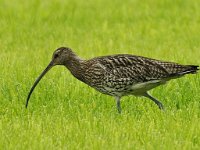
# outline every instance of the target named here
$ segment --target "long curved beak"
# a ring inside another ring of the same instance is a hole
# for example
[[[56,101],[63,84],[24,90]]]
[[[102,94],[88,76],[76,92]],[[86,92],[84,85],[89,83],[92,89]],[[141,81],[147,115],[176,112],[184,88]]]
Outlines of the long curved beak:
[[[33,85],[28,95],[26,102],[26,109],[28,107],[28,103],[31,95],[33,91],[39,82],[42,78],[53,66],[53,62],[52,60],[46,68],[36,80]]]

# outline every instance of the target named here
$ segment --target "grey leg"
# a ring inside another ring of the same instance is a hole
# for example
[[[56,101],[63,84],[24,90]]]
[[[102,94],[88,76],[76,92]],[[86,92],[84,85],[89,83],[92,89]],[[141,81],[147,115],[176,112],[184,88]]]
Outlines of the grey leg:
[[[155,102],[155,104],[157,104],[159,108],[159,109],[163,110],[164,108],[162,103],[156,99],[146,92],[143,96],[144,96]]]
[[[120,101],[120,97],[115,97],[117,109],[120,114],[121,112],[121,108]]]

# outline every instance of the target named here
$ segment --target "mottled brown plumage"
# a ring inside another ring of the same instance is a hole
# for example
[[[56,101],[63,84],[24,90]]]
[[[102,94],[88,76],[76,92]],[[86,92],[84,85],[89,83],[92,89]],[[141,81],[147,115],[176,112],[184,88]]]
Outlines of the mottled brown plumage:
[[[50,68],[56,65],[62,65],[66,66],[68,70],[72,73],[74,77],[94,88],[100,92],[109,95],[114,96],[116,100],[118,111],[121,112],[120,101],[120,97],[127,95],[144,96],[149,98],[155,102],[159,107],[161,109],[163,109],[163,104],[148,94],[147,92],[153,88],[165,83],[171,79],[177,78],[189,73],[196,73],[198,69],[198,66],[190,65],[181,65],[176,63],[170,62],[161,61],[149,58],[144,57],[125,54],[98,57],[88,60],[84,60],[80,58],[69,48],[63,47],[59,47],[54,53],[51,62],[35,82],[29,93],[26,104],[26,108],[28,106],[28,102],[31,94],[37,84]]]

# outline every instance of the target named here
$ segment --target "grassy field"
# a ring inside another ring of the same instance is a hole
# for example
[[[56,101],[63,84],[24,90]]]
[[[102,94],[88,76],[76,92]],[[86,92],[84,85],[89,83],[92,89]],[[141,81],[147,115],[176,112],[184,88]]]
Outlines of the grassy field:
[[[64,67],[54,67],[39,84],[31,97],[28,109],[24,109],[27,95],[34,81],[50,61],[53,52],[57,47],[64,46],[71,47],[77,54],[86,59],[96,56],[121,53],[128,53],[166,60],[174,61],[185,64],[200,64],[200,1],[194,0],[151,0],[147,1],[133,0],[117,0],[113,1],[103,0],[75,0],[71,1],[59,0],[22,0],[14,1],[0,0],[0,125],[0,149],[17,149],[21,150],[32,149],[100,149],[104,150],[141,149],[200,149],[200,75],[189,75],[170,82],[166,85],[156,88],[150,92],[164,103],[166,111],[162,112],[149,99],[131,96],[122,98],[122,114],[118,115],[113,97],[101,94],[75,79]]]

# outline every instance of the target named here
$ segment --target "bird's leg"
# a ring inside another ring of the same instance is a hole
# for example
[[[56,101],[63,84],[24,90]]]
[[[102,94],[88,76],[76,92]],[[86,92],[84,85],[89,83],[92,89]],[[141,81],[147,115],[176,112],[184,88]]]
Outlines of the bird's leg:
[[[121,108],[120,101],[120,97],[115,97],[117,109],[120,114],[121,112]]]
[[[162,103],[156,99],[146,92],[143,96],[144,96],[155,102],[155,104],[157,104],[159,108],[159,109],[163,110],[164,108]]]

